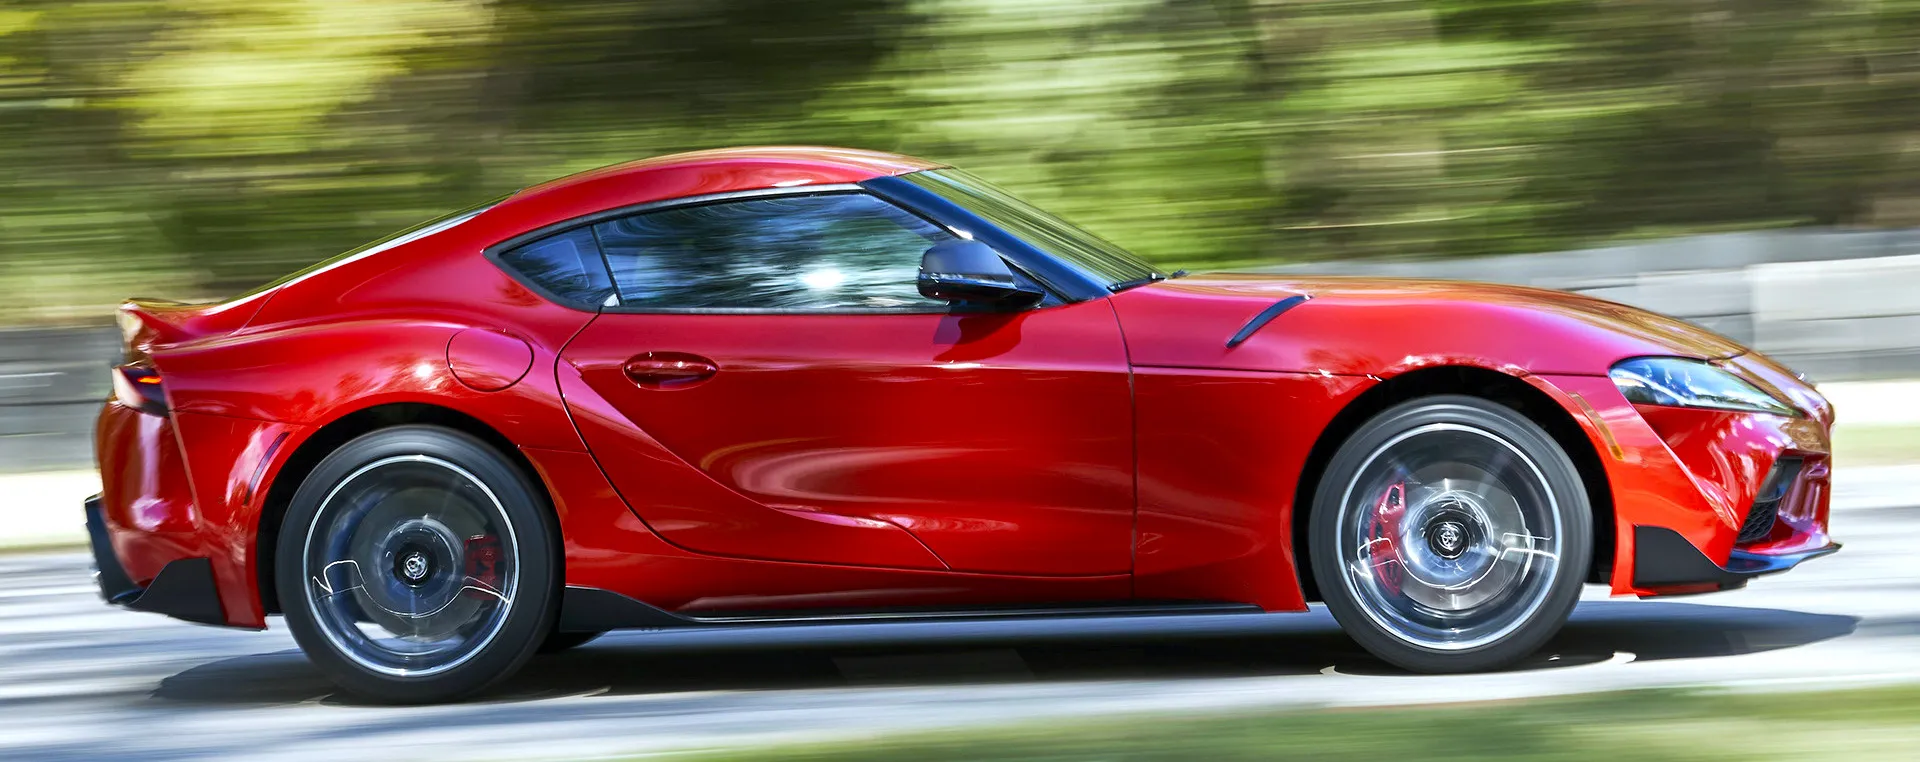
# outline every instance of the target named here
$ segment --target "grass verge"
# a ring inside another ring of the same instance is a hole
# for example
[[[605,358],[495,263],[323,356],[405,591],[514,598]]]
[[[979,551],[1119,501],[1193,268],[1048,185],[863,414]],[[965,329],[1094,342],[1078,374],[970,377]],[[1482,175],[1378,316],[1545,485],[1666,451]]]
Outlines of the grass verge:
[[[1835,462],[1843,466],[1862,465],[1888,465],[1920,463],[1920,425],[1868,426],[1841,425],[1834,432]]]
[[[1439,706],[1276,712],[1205,718],[1170,716],[1024,725],[883,737],[860,741],[691,755],[702,762],[799,762],[807,760],[954,762],[965,760],[1024,760],[1054,762],[1181,762],[1296,759],[1323,762],[1381,762],[1385,760],[1532,760],[1562,762],[1872,759],[1911,759],[1920,744],[1920,685],[1812,693],[1737,694],[1699,691],[1639,691],[1534,700]]]

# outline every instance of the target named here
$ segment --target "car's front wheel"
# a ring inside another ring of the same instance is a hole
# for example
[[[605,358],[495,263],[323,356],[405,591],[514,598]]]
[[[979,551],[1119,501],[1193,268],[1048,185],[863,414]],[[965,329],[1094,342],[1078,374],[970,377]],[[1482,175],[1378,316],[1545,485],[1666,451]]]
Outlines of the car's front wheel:
[[[536,651],[553,625],[557,574],[553,522],[541,496],[514,465],[488,445],[466,434],[432,426],[401,426],[363,435],[328,455],[303,482],[291,501],[276,552],[276,586],[291,632],[307,656],[341,687],[370,700],[405,703],[453,700],[477,692],[516,671]]]
[[[1323,474],[1311,509],[1310,538],[1314,578],[1330,610],[1353,639],[1378,658],[1421,673],[1475,671],[1508,666],[1536,650],[1562,626],[1577,600],[1591,555],[1591,507],[1577,468],[1553,437],[1519,411],[1489,400],[1463,396],[1438,396],[1413,400],[1385,410],[1360,427],[1339,449]]]

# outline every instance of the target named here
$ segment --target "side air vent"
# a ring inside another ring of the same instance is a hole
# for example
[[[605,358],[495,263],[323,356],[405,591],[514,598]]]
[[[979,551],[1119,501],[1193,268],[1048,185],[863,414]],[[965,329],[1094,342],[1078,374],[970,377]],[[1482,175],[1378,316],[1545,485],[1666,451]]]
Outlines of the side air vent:
[[[1771,534],[1782,501],[1786,498],[1802,470],[1803,458],[1789,456],[1778,459],[1763,485],[1747,515],[1735,544],[1747,544],[1766,539]]]
[[[1281,314],[1311,299],[1309,295],[1296,295],[1278,301],[1268,307],[1248,321],[1241,329],[1228,339],[1225,345],[1229,350],[1242,344],[1256,332]]]

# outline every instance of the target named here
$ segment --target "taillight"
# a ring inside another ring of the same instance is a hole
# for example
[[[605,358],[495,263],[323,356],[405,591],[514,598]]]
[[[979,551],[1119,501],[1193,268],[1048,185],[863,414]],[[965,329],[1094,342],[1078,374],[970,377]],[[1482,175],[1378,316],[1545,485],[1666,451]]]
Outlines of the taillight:
[[[160,375],[154,368],[141,365],[123,365],[114,369],[113,380],[116,401],[122,405],[151,415],[166,416],[168,409]]]
[[[133,362],[139,355],[136,349],[143,324],[137,315],[124,309],[116,314],[116,323],[122,335],[123,362]]]

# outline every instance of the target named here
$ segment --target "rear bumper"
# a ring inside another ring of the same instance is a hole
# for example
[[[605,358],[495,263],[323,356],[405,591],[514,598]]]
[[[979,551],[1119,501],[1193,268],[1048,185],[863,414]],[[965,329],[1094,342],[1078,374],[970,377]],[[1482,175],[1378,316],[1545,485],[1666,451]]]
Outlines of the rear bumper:
[[[134,610],[163,614],[181,620],[224,627],[227,622],[214,578],[211,561],[206,558],[181,558],[167,563],[146,587],[142,587],[132,581],[114,550],[108,535],[100,496],[86,499],[84,506],[91,550],[94,560],[94,579],[105,602]]]
[[[1716,564],[1680,533],[1663,527],[1637,526],[1634,532],[1633,586],[1659,595],[1675,595],[1714,592],[1742,587],[1754,577],[1787,571],[1805,561],[1837,552],[1842,547],[1838,543],[1796,552],[1771,554],[1734,549],[1725,565]]]

